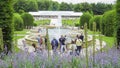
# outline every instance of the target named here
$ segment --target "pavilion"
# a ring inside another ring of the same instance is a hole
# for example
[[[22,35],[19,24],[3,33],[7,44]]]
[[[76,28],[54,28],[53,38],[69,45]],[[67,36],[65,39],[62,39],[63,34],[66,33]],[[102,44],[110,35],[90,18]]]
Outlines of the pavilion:
[[[59,16],[63,19],[73,19],[80,18],[80,16],[84,13],[80,12],[68,11],[39,11],[37,12],[29,12],[29,14],[33,15],[33,16],[35,20],[48,19],[55,19],[59,18]]]

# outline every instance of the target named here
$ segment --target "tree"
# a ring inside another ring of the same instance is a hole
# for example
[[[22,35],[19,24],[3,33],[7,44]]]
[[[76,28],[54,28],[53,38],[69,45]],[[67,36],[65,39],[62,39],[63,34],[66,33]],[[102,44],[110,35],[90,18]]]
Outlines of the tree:
[[[59,10],[59,3],[57,2],[53,2],[55,1],[51,2],[50,10],[55,11]]]
[[[81,11],[85,12],[89,11],[89,13],[92,9],[92,8],[91,4],[90,4],[86,2],[85,3],[81,3]]]
[[[74,7],[74,11],[77,12],[81,12],[81,8],[82,8],[81,4],[75,4]]]
[[[36,0],[32,0],[28,1],[28,11],[38,11],[38,5]]]
[[[4,48],[6,46],[7,47],[7,51],[12,51],[12,44],[13,40],[12,42],[13,36],[13,24],[12,20],[13,14],[13,10],[12,1],[14,0],[0,0],[0,28],[2,28],[3,38]]]
[[[34,22],[34,19],[32,15],[28,13],[23,13],[21,16],[23,20],[24,24],[24,28],[30,28],[34,25],[33,20]]]
[[[116,8],[116,24],[117,26],[116,31],[117,43],[120,47],[120,0],[117,0],[116,3],[117,3]]]
[[[52,1],[46,0],[44,1],[38,1],[38,9],[41,10],[50,10],[51,2]]]
[[[24,25],[23,20],[21,17],[18,13],[14,13],[13,19],[14,25],[15,30],[23,30],[23,23]]]
[[[98,3],[96,4],[95,3],[91,4],[92,6],[92,10],[95,15],[100,15],[105,13],[103,12],[105,12],[112,9],[113,5],[111,4]]]
[[[28,1],[26,0],[17,0],[15,4],[14,5],[14,10],[17,12],[19,12],[19,10],[24,10],[26,13],[28,10],[29,5],[28,7]]]
[[[110,10],[112,11],[105,12],[105,13],[102,18],[103,19],[102,23],[103,22],[102,24],[104,25],[104,29],[103,32],[104,30],[104,35],[109,36],[113,36],[114,34],[115,22],[116,14],[115,10]]]
[[[63,1],[60,5],[60,6],[59,10],[64,11],[69,11],[73,10],[71,5],[64,2]]]
[[[89,21],[92,17],[92,15],[88,12],[84,13],[80,18],[80,26],[84,26],[84,25],[86,22],[88,26],[89,25]],[[88,27],[89,29],[89,26]]]

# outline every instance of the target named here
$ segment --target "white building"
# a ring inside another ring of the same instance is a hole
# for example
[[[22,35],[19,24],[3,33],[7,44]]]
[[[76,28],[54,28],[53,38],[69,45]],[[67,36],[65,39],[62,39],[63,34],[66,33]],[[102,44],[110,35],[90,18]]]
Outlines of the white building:
[[[68,11],[40,11],[36,12],[29,12],[29,14],[33,15],[34,19],[37,20],[50,19],[51,20],[51,24],[54,25],[58,26],[58,25],[62,26],[61,22],[62,24],[61,20],[64,19],[73,19],[80,18],[80,16],[84,13],[80,12]],[[57,21],[57,25],[56,23]]]
[[[57,19],[60,15],[62,19],[67,19],[65,18],[70,19],[78,18],[84,13],[80,12],[68,11],[40,11],[36,12],[29,12],[32,16],[33,14],[33,16],[35,20],[46,19]]]

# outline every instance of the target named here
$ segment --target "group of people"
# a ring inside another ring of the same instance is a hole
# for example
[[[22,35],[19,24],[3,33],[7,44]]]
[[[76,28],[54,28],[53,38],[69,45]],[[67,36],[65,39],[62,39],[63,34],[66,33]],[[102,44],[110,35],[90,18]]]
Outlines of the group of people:
[[[67,39],[66,36],[61,35],[60,39],[59,37],[59,42],[58,41],[56,38],[53,38],[52,42],[51,40],[52,49],[55,53],[58,47],[58,43],[61,43],[60,44],[60,51],[63,53],[66,49],[66,43],[65,43]]]
[[[57,52],[58,49],[60,49],[60,52],[63,53],[68,50],[71,50],[70,54],[76,53],[74,54],[79,55],[83,44],[84,38],[83,34],[80,35],[77,35],[76,38],[71,40],[71,43],[67,43],[68,40],[66,39],[68,39],[66,35],[65,36],[61,35],[61,36],[58,40],[54,37],[51,41],[51,44],[53,52]],[[32,45],[35,49],[36,52],[36,48],[37,49],[43,50],[42,49],[41,47],[43,43],[43,39],[41,35],[37,35],[39,36],[36,38],[38,40],[38,44],[40,48],[39,47],[38,49],[35,44],[32,44]],[[47,38],[44,38],[45,46],[47,46]],[[71,49],[69,49],[66,47],[70,44]],[[59,45],[60,45],[60,46],[59,47]]]
[[[51,43],[53,52],[57,52],[56,51],[58,48],[59,43],[60,45],[60,52],[62,53],[66,51],[68,49],[66,48],[68,44],[67,42],[67,38],[65,34],[65,36],[61,35],[62,36],[58,39],[60,40],[58,40],[55,38],[52,39]],[[79,55],[82,47],[84,38],[83,34],[79,35],[78,34],[74,40],[73,41],[72,39],[70,45],[72,49],[73,50],[69,53],[71,54],[76,53],[74,54]]]

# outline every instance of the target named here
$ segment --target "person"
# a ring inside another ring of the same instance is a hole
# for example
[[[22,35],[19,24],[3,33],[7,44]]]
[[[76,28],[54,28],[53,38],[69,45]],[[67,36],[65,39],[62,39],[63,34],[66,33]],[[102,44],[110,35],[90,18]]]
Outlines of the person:
[[[79,38],[80,39],[81,39],[83,43],[84,37],[82,32]]]
[[[67,43],[68,38],[65,34],[64,39],[65,37],[65,45],[67,45],[68,41]]]
[[[59,40],[61,48],[60,49],[62,53],[66,50],[65,40],[66,40],[63,36],[62,34],[60,39],[59,37]]]
[[[38,31],[38,33],[42,32],[41,28],[39,28]]]
[[[41,46],[43,42],[41,35],[38,35],[37,39],[38,41],[38,45]]]
[[[58,47],[58,42],[54,37],[52,41],[51,40],[52,49],[55,53]]]
[[[45,44],[45,47],[47,47],[47,38],[45,36],[44,40]]]
[[[73,50],[70,52],[70,55],[74,55],[75,53],[76,48],[77,49],[75,42],[75,40],[71,40],[71,47],[69,47]]]
[[[27,41],[23,40],[22,39],[23,47],[26,47],[26,42]]]
[[[35,49],[34,53],[35,52],[38,50],[41,50],[42,52],[42,48],[41,47],[37,47],[35,43],[32,44],[32,45]]]
[[[82,40],[81,39],[77,39],[76,42],[77,49],[76,50],[76,54],[79,55],[82,47]]]

